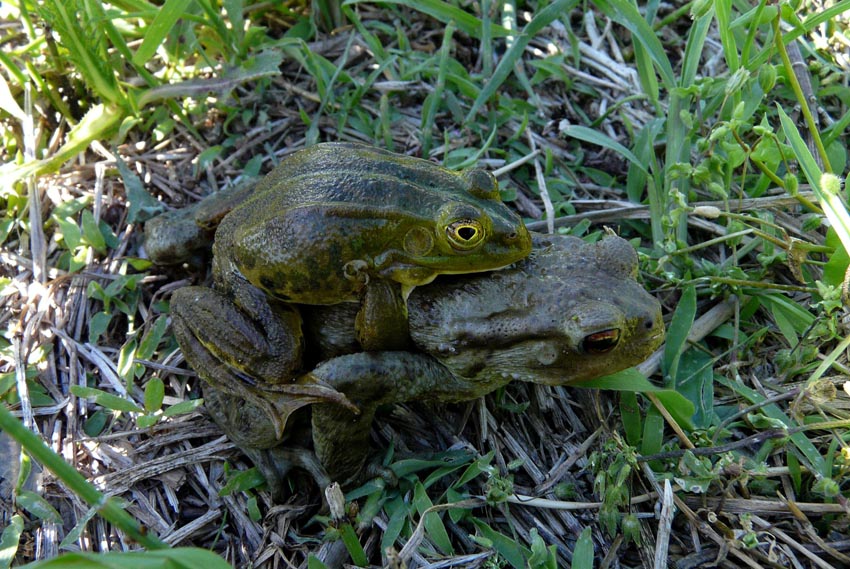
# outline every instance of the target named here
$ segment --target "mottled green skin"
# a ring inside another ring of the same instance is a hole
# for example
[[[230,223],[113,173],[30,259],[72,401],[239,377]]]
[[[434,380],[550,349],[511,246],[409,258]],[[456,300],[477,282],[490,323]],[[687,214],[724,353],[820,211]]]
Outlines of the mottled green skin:
[[[660,304],[635,281],[638,261],[630,244],[612,235],[593,245],[571,237],[537,236],[531,257],[497,273],[445,277],[413,291],[408,300],[411,334],[415,348],[408,351],[360,352],[351,325],[355,312],[346,305],[302,308],[307,324],[308,361],[321,361],[298,378],[292,389],[316,389],[310,401],[277,391],[277,387],[259,384],[240,393],[205,390],[211,414],[237,444],[247,451],[277,489],[292,463],[310,468],[315,475],[350,484],[361,476],[368,456],[369,428],[378,405],[415,400],[460,401],[479,397],[516,379],[549,385],[566,385],[618,371],[641,362],[663,341]],[[177,335],[189,363],[213,386],[238,385],[241,379],[182,330],[181,295],[191,296],[190,289],[181,289],[172,301]],[[312,428],[293,430],[292,413],[311,402]],[[297,451],[304,444],[312,444],[314,454]]]
[[[530,254],[531,239],[520,218],[501,202],[494,177],[482,170],[454,172],[425,161],[354,143],[324,143],[302,150],[288,157],[260,183],[249,198],[225,217],[216,234],[213,254],[216,280],[226,282],[235,270],[252,285],[278,300],[307,304],[334,304],[346,301],[359,301],[369,279],[381,278],[409,287],[427,284],[438,274],[479,272],[503,267]],[[469,220],[479,225],[484,237],[473,247],[458,247],[447,237],[447,227],[459,220]]]

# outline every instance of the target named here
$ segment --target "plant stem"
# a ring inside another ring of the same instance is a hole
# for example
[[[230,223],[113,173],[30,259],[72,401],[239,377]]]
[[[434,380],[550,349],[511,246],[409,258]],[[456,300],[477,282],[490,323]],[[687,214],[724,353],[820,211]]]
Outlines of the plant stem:
[[[783,40],[782,34],[780,28],[780,17],[777,15],[773,22],[775,43],[785,68],[789,83],[800,105],[810,135],[822,160],[823,168],[826,172],[832,173],[832,169],[825,149],[818,130],[807,99],[804,94],[798,80]]]

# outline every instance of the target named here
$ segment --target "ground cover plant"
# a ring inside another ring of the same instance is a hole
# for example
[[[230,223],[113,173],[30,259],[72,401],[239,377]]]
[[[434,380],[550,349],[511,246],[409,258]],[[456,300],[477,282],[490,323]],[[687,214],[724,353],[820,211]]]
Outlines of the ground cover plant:
[[[345,562],[360,566],[604,567],[615,566],[833,567],[850,565],[848,527],[848,345],[848,257],[850,230],[844,185],[850,118],[848,3],[697,1],[676,5],[618,0],[531,2],[302,2],[94,0],[16,2],[0,4],[0,73],[2,324],[0,384],[3,472],[0,481],[0,564],[82,562],[57,554],[114,553],[102,561],[136,567],[141,559],[118,554],[144,546],[149,563],[323,567]],[[639,248],[643,283],[664,303],[669,340],[643,367],[595,382],[596,389],[512,385],[477,402],[452,406],[400,405],[381,414],[372,436],[399,480],[395,487],[374,481],[346,495],[343,512],[319,511],[319,490],[295,479],[289,501],[273,505],[255,470],[205,417],[195,374],[185,366],[169,327],[168,299],[175,288],[207,279],[208,267],[153,268],[141,249],[143,223],[156,213],[189,204],[231,183],[261,175],[294,149],[325,140],[364,141],[459,168],[476,163],[495,171],[505,197],[537,231],[566,231],[593,241],[610,226]]]

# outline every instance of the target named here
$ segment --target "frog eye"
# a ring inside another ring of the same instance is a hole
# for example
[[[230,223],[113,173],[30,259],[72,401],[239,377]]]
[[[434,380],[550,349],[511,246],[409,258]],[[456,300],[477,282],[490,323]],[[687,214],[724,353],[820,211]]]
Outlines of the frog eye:
[[[620,329],[610,329],[588,335],[583,339],[582,346],[583,350],[589,354],[604,354],[614,349],[618,344],[620,337]]]
[[[452,247],[459,250],[465,251],[473,249],[482,243],[485,237],[485,233],[484,228],[479,221],[471,219],[465,219],[450,223],[446,228],[447,237]]]

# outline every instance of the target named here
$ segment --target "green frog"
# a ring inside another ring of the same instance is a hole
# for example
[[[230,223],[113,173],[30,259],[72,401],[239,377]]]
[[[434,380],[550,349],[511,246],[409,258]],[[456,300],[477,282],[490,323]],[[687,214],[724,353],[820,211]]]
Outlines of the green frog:
[[[284,160],[255,187],[223,201],[229,210],[220,220],[213,243],[214,289],[192,290],[192,298],[209,294],[219,317],[218,327],[201,324],[204,315],[184,315],[185,329],[219,359],[243,374],[269,384],[287,384],[302,364],[301,315],[292,304],[327,305],[350,302],[360,306],[354,325],[361,348],[368,350],[401,349],[409,344],[406,298],[414,287],[429,283],[439,274],[466,273],[499,269],[530,254],[531,238],[521,219],[501,202],[494,177],[481,168],[457,173],[429,162],[354,143],[324,143],[296,152]],[[185,241],[203,241],[218,218],[209,209],[152,223],[146,233],[149,255],[173,262],[190,250]],[[168,239],[172,225],[175,245]],[[267,349],[255,350],[258,341]],[[203,228],[194,231],[193,221]]]
[[[304,371],[291,386],[314,390],[314,397],[292,396],[279,385],[254,383],[250,398],[216,389],[222,383],[245,384],[239,372],[209,352],[184,330],[184,308],[193,302],[207,307],[210,296],[194,297],[191,287],[176,291],[172,302],[175,331],[188,361],[213,388],[204,388],[207,409],[224,430],[258,465],[273,488],[281,488],[283,478],[293,464],[308,468],[318,480],[350,484],[362,477],[369,453],[369,430],[378,405],[418,400],[453,402],[476,398],[516,380],[548,385],[567,385],[615,372],[641,362],[662,343],[664,332],[659,303],[636,281],[637,255],[629,243],[611,234],[592,244],[573,237],[535,235],[532,255],[508,268],[494,273],[442,277],[429,285],[416,288],[408,298],[410,329],[413,347],[404,351],[361,352],[352,325],[356,311],[349,306],[303,307],[308,354]],[[217,303],[207,308],[187,311],[191,316],[208,315],[198,326],[220,326]],[[257,329],[257,343],[263,334]]]

